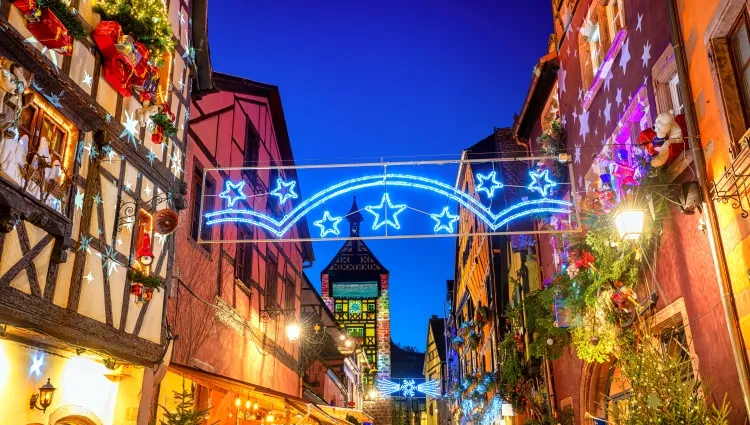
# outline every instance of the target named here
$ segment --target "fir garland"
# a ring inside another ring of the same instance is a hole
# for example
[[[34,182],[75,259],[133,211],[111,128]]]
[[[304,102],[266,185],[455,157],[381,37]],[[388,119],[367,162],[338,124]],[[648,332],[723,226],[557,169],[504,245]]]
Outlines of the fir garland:
[[[165,137],[173,137],[177,135],[177,128],[169,115],[164,112],[160,110],[160,111],[152,116],[151,119],[154,125],[161,128]]]
[[[132,268],[127,271],[127,276],[130,281],[142,284],[144,287],[156,289],[157,291],[160,290],[163,285],[163,280],[160,276],[156,275],[149,275],[137,269]]]
[[[93,10],[101,15],[102,20],[109,20],[118,22],[125,34],[131,34],[139,42],[143,43],[149,50],[152,56],[158,59],[162,54],[169,51],[174,47],[172,30],[164,3],[160,0],[98,0]]]
[[[45,7],[50,9],[64,25],[68,32],[74,39],[79,40],[86,38],[87,34],[76,12],[69,8],[69,1],[61,0],[38,0],[39,7]]]

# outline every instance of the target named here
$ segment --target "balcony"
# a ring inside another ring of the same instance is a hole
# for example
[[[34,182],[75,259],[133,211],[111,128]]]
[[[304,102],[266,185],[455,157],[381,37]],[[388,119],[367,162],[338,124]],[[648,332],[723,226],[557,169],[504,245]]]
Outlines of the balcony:
[[[747,218],[749,214],[748,209],[750,209],[750,199],[747,197],[750,193],[750,188],[748,178],[750,178],[750,129],[742,137],[738,144],[740,148],[738,154],[729,166],[725,168],[724,174],[715,181],[711,189],[711,197],[712,201],[720,201],[726,204],[731,204],[732,208],[739,209],[743,218]]]

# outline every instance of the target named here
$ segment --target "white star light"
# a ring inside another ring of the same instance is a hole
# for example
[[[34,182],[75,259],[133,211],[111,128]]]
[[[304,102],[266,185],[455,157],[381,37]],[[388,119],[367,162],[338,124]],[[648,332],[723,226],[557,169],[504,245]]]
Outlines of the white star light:
[[[579,176],[578,181],[578,185],[579,187],[583,186],[583,177],[581,176]]]
[[[299,196],[295,193],[294,189],[296,185],[296,181],[285,182],[280,177],[277,181],[277,187],[269,193],[279,198],[279,204],[282,205],[289,199],[295,199]]]
[[[35,374],[38,376],[42,375],[41,374],[41,370],[40,370],[44,362],[44,355],[40,353],[40,357],[35,357],[37,356],[32,357],[32,364],[29,370],[29,374]]]
[[[185,24],[184,14],[183,14],[181,10],[178,14],[180,23],[181,26]]]
[[[610,122],[611,118],[611,106],[612,106],[609,100],[607,98],[605,106],[604,111],[605,122],[608,124]]]
[[[180,166],[181,159],[178,153],[174,152],[170,159],[171,159],[171,168],[174,175],[177,176],[181,173],[182,169],[181,164]]]
[[[89,285],[94,279],[94,276],[93,276],[91,271],[89,271],[87,275],[84,278],[88,281]]]
[[[107,268],[107,275],[110,276],[114,271],[116,274],[117,270],[118,262],[114,258],[116,254],[114,248],[107,246],[104,253],[97,253],[96,255],[100,257],[102,261],[102,268]]]
[[[576,144],[575,147],[574,160],[575,164],[580,164],[581,158],[581,146],[580,144]]]
[[[497,181],[496,176],[496,171],[493,171],[488,174],[484,175],[477,173],[476,176],[478,183],[476,187],[476,193],[485,192],[488,198],[493,198],[495,190],[503,188],[503,184]],[[486,187],[485,184],[488,180],[491,184],[491,187]]]
[[[325,211],[322,219],[314,221],[314,225],[320,228],[321,234],[321,238],[325,237],[329,234],[334,234],[335,236],[339,236],[340,232],[337,226],[342,219],[342,217],[332,217],[328,211]]]
[[[126,122],[125,123],[125,127],[123,131],[120,135],[120,138],[126,136],[128,141],[132,142],[135,148],[137,149],[136,139],[138,131],[139,121],[132,118],[134,117],[128,113],[128,111],[125,111]]]
[[[587,110],[583,112],[582,112],[579,117],[580,125],[579,135],[583,137],[584,142],[585,144],[586,135],[590,133],[589,124],[589,111]]]
[[[651,57],[650,51],[651,47],[650,42],[648,39],[647,41],[643,48],[643,55],[641,56],[643,68],[648,68],[648,64]]]
[[[122,245],[123,243],[123,241],[120,237],[119,239],[118,237],[117,242],[118,247]]]
[[[247,197],[243,190],[245,183],[243,180],[235,184],[230,181],[226,181],[225,187],[224,191],[220,193],[219,198],[227,199],[229,207],[233,207],[235,203],[239,200],[243,200],[247,199]],[[229,192],[236,193],[233,195]]]
[[[627,39],[624,44],[622,48],[621,56],[620,58],[619,65],[622,69],[624,75],[626,74],[626,70],[628,62],[629,62],[631,57],[629,51],[629,39]]]
[[[75,196],[74,201],[75,206],[77,209],[82,210],[84,195],[85,194],[80,191],[80,188],[77,188],[77,192]]]
[[[82,82],[82,83],[90,88],[92,87],[93,77],[88,74],[86,70],[84,70],[84,76]]]
[[[400,229],[400,225],[397,216],[408,207],[404,204],[394,205],[389,198],[389,194],[385,193],[381,199],[381,203],[377,206],[366,206],[365,210],[372,214],[375,218],[372,228],[374,231],[383,226],[390,226],[396,229]],[[379,211],[382,211],[382,219]],[[387,218],[390,213],[391,218]]]
[[[577,105],[574,109],[573,113],[572,113],[574,121],[574,123],[575,123],[578,117],[577,109]]]
[[[643,31],[642,30],[642,24],[644,16],[644,15],[639,13],[637,16],[637,25],[636,30],[639,32]]]
[[[163,247],[169,235],[165,234],[161,234],[157,232],[154,233],[154,234],[160,245],[161,246]]]
[[[566,77],[567,73],[565,69],[561,66],[558,72],[558,81],[559,89],[560,93],[565,93],[566,89]]]
[[[132,182],[128,181],[125,184],[125,189],[132,192]]]
[[[622,89],[620,88],[617,89],[616,99],[615,99],[618,106],[618,109],[622,101]]]
[[[434,229],[435,234],[443,229],[449,233],[453,233],[453,228],[454,224],[461,218],[457,215],[450,214],[448,206],[445,206],[440,214],[430,214],[431,218],[433,218],[436,222]]]
[[[582,102],[583,100],[584,92],[582,88],[579,88],[578,99],[579,102]]]
[[[148,195],[146,196],[150,196],[152,192],[151,186],[147,184],[145,190],[144,188],[144,192]]]
[[[608,91],[609,91],[610,87],[610,82],[613,78],[613,73],[611,68],[608,68],[605,78],[604,82],[605,90]]]

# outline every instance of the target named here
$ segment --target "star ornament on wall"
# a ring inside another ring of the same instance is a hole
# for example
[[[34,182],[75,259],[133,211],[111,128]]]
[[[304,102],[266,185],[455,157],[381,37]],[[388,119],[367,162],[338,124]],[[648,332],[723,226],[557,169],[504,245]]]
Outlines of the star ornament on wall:
[[[387,193],[382,196],[381,203],[377,206],[366,206],[365,210],[374,215],[375,220],[371,229],[376,230],[385,225],[390,226],[396,229],[400,229],[400,225],[397,216],[408,207],[404,204],[400,204],[394,205],[391,201]]]
[[[219,198],[227,199],[229,207],[233,207],[235,203],[239,200],[243,200],[248,199],[243,190],[245,183],[244,181],[235,184],[230,181],[226,181],[225,190],[219,194]]]
[[[294,189],[296,185],[296,181],[286,182],[281,179],[277,179],[277,186],[270,194],[279,198],[279,204],[282,205],[289,199],[295,199],[299,196],[295,193]]]
[[[321,238],[325,237],[329,234],[334,234],[335,236],[339,236],[340,232],[337,226],[343,218],[341,217],[332,217],[328,211],[325,211],[322,219],[314,221],[314,225],[320,228],[321,232]]]
[[[497,181],[496,176],[496,171],[493,171],[488,174],[484,175],[477,173],[476,177],[478,182],[476,189],[477,192],[485,192],[489,198],[493,198],[495,190],[503,188],[503,184]],[[491,186],[487,187],[487,182],[489,181],[490,185]]]
[[[454,224],[459,220],[459,216],[450,214],[449,207],[445,206],[440,214],[430,214],[431,218],[433,218],[436,222],[434,229],[436,233],[442,230],[446,230],[449,234],[454,232]]]
[[[550,171],[546,170],[539,172],[532,171],[528,173],[532,179],[532,183],[529,184],[528,189],[533,192],[535,191],[541,194],[544,198],[547,196],[550,189],[557,186],[557,183],[549,179],[549,172]]]

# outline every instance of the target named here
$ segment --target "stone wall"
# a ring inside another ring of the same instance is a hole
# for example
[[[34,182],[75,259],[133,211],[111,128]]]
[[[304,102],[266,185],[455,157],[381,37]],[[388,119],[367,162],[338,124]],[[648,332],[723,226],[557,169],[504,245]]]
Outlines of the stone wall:
[[[392,425],[392,420],[393,402],[389,399],[382,399],[384,400],[363,401],[363,411],[372,417],[375,425]]]

